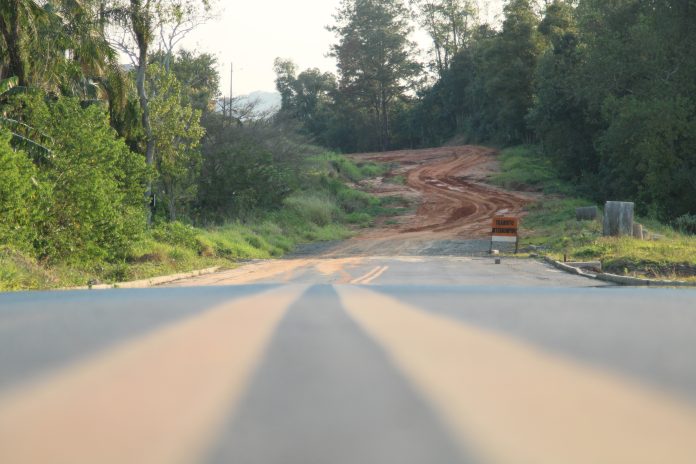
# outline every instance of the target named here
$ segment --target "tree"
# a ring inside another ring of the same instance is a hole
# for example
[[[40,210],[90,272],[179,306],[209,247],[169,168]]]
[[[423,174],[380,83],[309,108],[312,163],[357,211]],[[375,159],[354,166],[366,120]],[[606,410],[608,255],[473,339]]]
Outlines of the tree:
[[[400,0],[344,0],[335,15],[336,25],[328,28],[336,34],[338,42],[331,47],[331,55],[337,59],[339,78],[339,92],[354,101],[358,107],[371,112],[377,132],[378,148],[385,151],[390,145],[390,114],[391,106],[395,99],[403,96],[406,90],[413,87],[413,79],[421,72],[421,66],[413,59],[412,54],[415,45],[408,37],[412,30],[409,21],[409,11]]]
[[[276,75],[275,84],[277,89],[281,96],[281,111],[294,113],[294,99],[296,92],[295,88],[297,68],[296,64],[291,60],[277,57],[274,61],[274,71]]]
[[[188,105],[204,114],[214,110],[214,101],[219,95],[220,76],[217,71],[217,58],[209,53],[198,53],[181,48],[170,60],[168,71],[172,72],[181,85],[182,105]],[[151,62],[158,63],[167,71],[167,66],[165,65],[166,57],[163,52],[156,52],[151,58]]]
[[[623,2],[604,2],[585,0],[578,5],[577,13],[583,41],[582,61],[577,73],[576,96],[587,102],[588,126],[592,118],[598,122],[592,138],[598,160],[597,173],[601,181],[601,195],[635,199],[639,213],[667,219],[695,210],[696,168],[694,125],[696,118],[696,82],[693,78],[696,66],[693,50],[696,45],[696,33],[693,28],[696,12],[693,2],[677,0],[656,3],[635,1]]]
[[[4,65],[3,75],[17,76],[20,86],[32,86],[53,94],[74,95],[86,100],[105,99],[104,92],[98,83],[116,67],[116,54],[106,41],[102,33],[99,7],[96,0],[58,0],[51,2],[36,2],[29,0],[12,0],[0,4],[0,28],[2,32],[0,48],[7,52],[8,60]]]
[[[589,181],[596,175],[598,167],[598,158],[594,143],[600,117],[587,117],[590,112],[587,100],[579,95],[578,89],[585,85],[578,75],[582,64],[581,39],[574,8],[570,2],[557,0],[547,7],[544,17],[539,26],[539,30],[547,44],[547,48],[539,61],[536,78],[535,99],[527,120],[541,143],[546,154],[551,157],[556,164],[562,176],[569,179]]]
[[[200,125],[200,110],[194,110],[190,105],[182,105],[182,87],[174,75],[158,65],[149,66],[148,77],[148,88],[152,113],[152,127],[158,155],[157,159],[158,189],[166,205],[169,220],[173,221],[177,219],[178,213],[183,207],[191,204],[195,198],[201,159],[197,147],[205,132]]]
[[[512,0],[504,6],[504,18],[502,30],[491,43],[484,59],[483,69],[486,91],[492,99],[491,103],[496,113],[494,133],[496,138],[505,143],[530,142],[533,136],[527,127],[525,118],[533,103],[537,62],[543,48],[537,29],[539,21],[531,0]]]
[[[663,220],[694,211],[696,190],[696,159],[694,155],[696,148],[696,121],[693,101],[687,98],[670,96],[665,97],[637,98],[632,95],[619,99],[608,101],[605,108],[610,124],[597,140],[600,152],[602,173],[605,177],[603,193],[617,197],[627,197],[633,199],[642,213],[652,213]]]
[[[410,0],[417,7],[417,18],[420,24],[430,36],[433,42],[433,52],[435,56],[435,67],[440,77],[450,67],[451,61],[459,52],[470,37],[477,20],[477,4],[471,0]]]
[[[163,64],[166,71],[170,71],[170,65],[174,60],[176,47],[191,31],[215,18],[217,14],[213,9],[215,0],[200,0],[196,1],[180,0],[168,0],[167,2],[161,1],[157,7],[158,23],[158,51],[163,57]]]
[[[312,68],[303,71],[295,77],[296,67],[292,61],[276,58],[274,68],[276,75],[276,87],[281,95],[281,108],[278,116],[293,118],[299,121],[303,126],[307,133],[316,138],[319,142],[330,145],[331,141],[327,137],[328,124],[332,116],[335,95],[337,88],[336,78],[332,73],[322,73],[318,68]]]
[[[163,39],[167,39],[164,32],[170,26],[169,40],[164,40],[163,48],[166,54],[170,54],[174,46],[199,23],[194,21],[190,26],[178,27],[190,19],[185,14],[191,12],[194,7],[189,3],[176,0],[113,0],[109,14],[118,19],[118,27],[111,31],[111,43],[118,49],[129,55],[136,66],[136,85],[141,112],[141,118],[145,139],[145,154],[146,162],[150,167],[155,165],[155,157],[156,141],[151,122],[149,102],[146,86],[147,69],[150,50],[158,31]],[[210,8],[209,0],[200,0],[204,12]],[[152,196],[152,189],[150,185],[147,195]]]
[[[208,133],[202,144],[203,162],[198,190],[198,204],[199,216],[206,221],[221,222],[242,218],[253,211],[278,209],[285,197],[302,185],[301,180],[306,173],[306,156],[317,154],[317,148],[310,145],[290,121],[273,118],[250,121],[243,125],[208,127]]]
[[[27,50],[30,41],[35,35],[37,25],[47,19],[47,14],[38,3],[32,0],[3,0],[0,4],[0,31],[2,35],[2,49],[7,55],[8,59],[4,67],[4,77],[17,77],[20,85],[24,86],[28,85],[29,68]]]

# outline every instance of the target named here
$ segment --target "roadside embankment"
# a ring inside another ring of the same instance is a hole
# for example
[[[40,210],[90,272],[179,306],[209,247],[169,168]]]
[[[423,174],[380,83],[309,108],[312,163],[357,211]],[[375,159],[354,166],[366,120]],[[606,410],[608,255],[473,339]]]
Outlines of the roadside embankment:
[[[0,248],[0,291],[16,290],[111,286],[117,282],[150,281],[159,276],[168,276],[210,268],[233,268],[246,260],[282,257],[300,244],[345,239],[355,234],[356,230],[372,225],[377,215],[390,215],[400,207],[392,201],[379,198],[345,185],[382,173],[381,167],[369,162],[355,163],[338,155],[324,154],[309,160],[313,169],[308,175],[304,186],[286,196],[281,206],[273,209],[250,211],[236,221],[220,225],[198,227],[180,222],[158,222],[128,247],[129,251],[125,256],[91,262],[66,259],[54,260],[33,256],[26,251],[6,246]]]
[[[677,281],[696,282],[696,236],[683,233],[654,219],[642,217],[637,219],[647,231],[645,240],[631,237],[602,237],[601,210],[598,220],[580,221],[576,220],[575,208],[596,204],[592,201],[584,198],[571,184],[560,179],[549,162],[539,155],[533,147],[514,147],[502,151],[500,156],[501,172],[491,177],[491,182],[508,188],[527,189],[545,193],[539,200],[526,206],[521,243],[521,250],[546,255],[558,261],[600,261],[604,275],[613,275],[617,277],[608,277],[618,283],[640,284],[639,280],[621,279],[625,277],[655,282],[664,280],[668,286]]]

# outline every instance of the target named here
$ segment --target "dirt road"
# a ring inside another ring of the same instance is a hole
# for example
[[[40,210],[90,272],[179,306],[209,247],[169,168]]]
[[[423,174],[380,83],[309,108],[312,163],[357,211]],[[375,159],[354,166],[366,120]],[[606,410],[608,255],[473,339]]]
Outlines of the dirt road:
[[[443,239],[465,238],[469,239],[487,237],[490,233],[491,220],[494,214],[499,213],[522,216],[524,206],[538,197],[526,192],[511,192],[486,183],[487,178],[498,170],[496,151],[490,148],[474,146],[458,146],[441,148],[352,155],[355,160],[368,160],[383,163],[399,163],[393,175],[406,176],[406,189],[420,197],[420,205],[415,214],[393,229],[381,229],[370,233],[376,236],[395,233]],[[382,187],[376,183],[373,192],[379,194]],[[401,193],[392,188],[387,190],[391,195]]]
[[[413,206],[411,213],[397,218],[385,218],[376,226],[352,239],[335,243],[317,243],[304,246],[285,259],[251,263],[236,269],[174,283],[170,286],[249,284],[254,283],[311,283],[352,284],[392,283],[397,284],[465,284],[494,282],[499,285],[555,285],[584,286],[596,283],[579,279],[565,280],[561,274],[538,263],[511,262],[495,267],[490,260],[474,261],[469,258],[489,255],[491,218],[498,213],[523,216],[525,205],[538,198],[534,193],[507,191],[487,183],[487,179],[499,169],[495,150],[475,145],[439,148],[350,155],[357,161],[373,161],[390,165],[392,169],[383,177],[362,182],[359,187],[375,195],[407,198]]]
[[[430,149],[397,151],[382,153],[371,153],[351,155],[354,160],[393,164],[393,170],[383,177],[365,182],[361,186],[377,196],[400,196],[408,198],[418,205],[412,214],[400,217],[391,223],[384,222],[378,227],[340,245],[324,251],[328,256],[442,254],[474,254],[486,247],[486,238],[490,235],[491,219],[496,214],[524,216],[524,206],[537,199],[538,194],[505,190],[487,183],[487,179],[498,170],[496,151],[490,148],[475,146],[457,146]],[[395,178],[404,180],[404,186],[394,182]],[[456,249],[464,253],[452,253]]]

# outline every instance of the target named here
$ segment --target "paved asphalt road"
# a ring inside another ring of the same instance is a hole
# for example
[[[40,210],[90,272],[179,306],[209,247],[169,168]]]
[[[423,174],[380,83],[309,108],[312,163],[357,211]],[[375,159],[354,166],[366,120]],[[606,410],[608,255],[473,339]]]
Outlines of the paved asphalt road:
[[[696,463],[696,290],[596,287],[596,282],[563,274],[533,261],[507,260],[495,266],[490,259],[424,257],[384,258],[304,259],[253,263],[237,270],[178,283],[178,288],[0,294],[0,463],[213,463],[266,464],[607,463]]]

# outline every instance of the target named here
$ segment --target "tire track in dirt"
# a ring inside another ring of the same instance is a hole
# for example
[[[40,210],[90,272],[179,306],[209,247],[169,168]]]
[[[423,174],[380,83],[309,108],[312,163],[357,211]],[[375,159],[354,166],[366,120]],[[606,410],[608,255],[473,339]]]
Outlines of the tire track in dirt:
[[[422,199],[415,214],[396,227],[377,229],[364,234],[363,238],[437,239],[475,239],[489,236],[492,218],[497,214],[524,216],[524,206],[538,198],[538,194],[510,191],[485,183],[486,179],[498,169],[497,150],[478,146],[458,146],[441,148],[352,155],[353,159],[387,163],[398,163],[409,189],[418,193]]]

